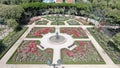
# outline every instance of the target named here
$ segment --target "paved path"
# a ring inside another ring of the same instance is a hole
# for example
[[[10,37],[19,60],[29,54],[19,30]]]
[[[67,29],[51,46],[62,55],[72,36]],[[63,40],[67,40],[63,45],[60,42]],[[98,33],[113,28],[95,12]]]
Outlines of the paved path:
[[[53,60],[52,64],[57,64],[57,62],[60,58],[61,60],[61,54],[60,53],[61,49],[57,48],[59,49],[54,49],[53,52],[54,53],[53,56]]]
[[[59,27],[82,27],[84,29],[88,36],[88,38],[78,39],[74,39],[74,41],[77,40],[86,41],[84,40],[91,41],[97,50],[98,52],[104,60],[106,63],[107,64],[84,64],[80,65],[82,64],[78,65],[64,65],[64,64],[58,67],[59,68],[61,68],[63,66],[66,68],[120,68],[120,64],[117,64],[119,65],[113,63],[113,62],[106,53],[97,42],[89,32],[87,29],[88,28],[94,27],[95,26],[83,25],[76,25],[70,26],[67,24],[68,25],[64,24],[66,25],[59,25]],[[14,64],[6,64],[7,60],[11,57],[14,52],[18,47],[23,40],[42,40],[38,38],[26,38],[27,35],[33,27],[57,27],[54,25],[50,25],[51,21],[50,23],[50,20],[48,24],[43,26],[44,25],[36,25],[33,23],[32,25],[28,25],[25,27],[29,27],[26,31],[18,40],[10,49],[0,61],[0,66],[1,66],[0,68],[54,68],[51,66],[49,66],[45,64],[45,65],[43,64],[39,64],[41,65],[37,64],[16,64],[18,65]],[[54,56],[53,54],[54,59],[52,60],[57,61],[56,59],[57,59],[61,58],[60,54],[60,50],[58,49],[54,49]],[[55,63],[57,62],[52,62]],[[92,21],[94,21],[93,19]]]

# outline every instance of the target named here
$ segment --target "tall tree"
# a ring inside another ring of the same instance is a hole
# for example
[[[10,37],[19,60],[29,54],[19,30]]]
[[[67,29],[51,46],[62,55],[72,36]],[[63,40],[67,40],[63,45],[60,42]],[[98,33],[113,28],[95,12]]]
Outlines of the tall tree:
[[[0,16],[3,18],[8,19],[13,18],[14,19],[18,19],[21,15],[24,10],[21,6],[17,5],[6,5],[0,4],[0,8],[1,6],[0,11]]]

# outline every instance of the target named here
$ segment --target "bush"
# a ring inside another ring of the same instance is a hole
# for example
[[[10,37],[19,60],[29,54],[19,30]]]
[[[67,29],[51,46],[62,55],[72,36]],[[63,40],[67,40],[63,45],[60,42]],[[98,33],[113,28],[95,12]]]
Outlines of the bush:
[[[36,2],[32,2],[34,3],[29,3],[21,4],[21,5],[27,12],[27,10],[31,10],[34,9],[32,10],[36,9],[39,10],[51,8],[57,8],[55,7],[61,8],[65,7],[66,10],[67,8],[67,10],[73,7],[79,10],[82,10],[80,9],[87,11],[88,11],[88,6],[85,4],[76,4],[62,3],[44,3]]]
[[[117,34],[113,37],[114,42],[120,51],[120,33],[119,33]]]

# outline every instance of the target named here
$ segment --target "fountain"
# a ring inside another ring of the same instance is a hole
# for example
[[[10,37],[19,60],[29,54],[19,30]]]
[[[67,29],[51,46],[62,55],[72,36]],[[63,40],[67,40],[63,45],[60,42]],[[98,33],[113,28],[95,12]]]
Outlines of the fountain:
[[[66,38],[64,36],[60,35],[54,35],[50,37],[49,40],[51,43],[56,44],[61,44],[65,42],[66,42]]]

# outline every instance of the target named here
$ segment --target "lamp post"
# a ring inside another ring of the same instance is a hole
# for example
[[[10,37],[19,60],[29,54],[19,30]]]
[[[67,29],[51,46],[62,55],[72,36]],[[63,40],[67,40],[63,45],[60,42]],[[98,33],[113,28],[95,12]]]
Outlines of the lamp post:
[[[62,63],[61,59],[58,59],[57,64],[51,64],[51,61],[49,59],[46,61],[47,65],[52,66],[54,67],[52,68],[57,68],[55,67],[61,65],[61,61]]]

